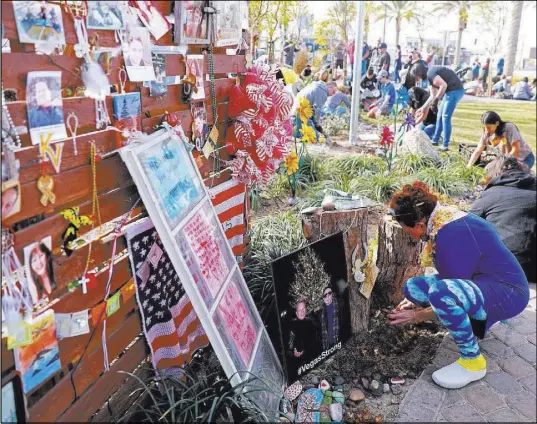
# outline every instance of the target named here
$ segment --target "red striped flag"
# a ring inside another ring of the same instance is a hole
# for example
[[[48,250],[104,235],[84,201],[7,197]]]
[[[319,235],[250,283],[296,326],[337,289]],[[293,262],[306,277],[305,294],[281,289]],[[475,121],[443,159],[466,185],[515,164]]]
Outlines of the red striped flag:
[[[230,245],[238,263],[242,263],[242,256],[244,253],[244,243],[245,223],[244,219],[245,211],[245,201],[246,185],[234,179],[231,179],[209,190],[212,198],[212,202]]]

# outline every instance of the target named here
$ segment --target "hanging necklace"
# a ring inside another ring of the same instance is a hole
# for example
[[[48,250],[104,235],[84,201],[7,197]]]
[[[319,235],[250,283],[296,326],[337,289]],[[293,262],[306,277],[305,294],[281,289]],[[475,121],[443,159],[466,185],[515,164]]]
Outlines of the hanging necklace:
[[[17,130],[7,106],[7,101],[4,94],[3,83],[2,85],[2,143],[12,147],[21,148],[21,141]]]

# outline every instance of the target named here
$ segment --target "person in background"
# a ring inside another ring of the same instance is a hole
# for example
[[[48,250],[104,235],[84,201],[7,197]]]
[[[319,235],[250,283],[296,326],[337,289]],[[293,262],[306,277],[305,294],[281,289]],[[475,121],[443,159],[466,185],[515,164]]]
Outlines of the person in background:
[[[406,281],[403,287],[405,298],[388,317],[391,325],[412,324],[436,318],[445,326],[452,336],[458,348],[460,357],[457,361],[434,372],[431,377],[435,383],[444,388],[459,389],[486,376],[486,360],[481,353],[477,339],[483,339],[487,331],[497,322],[515,317],[525,309],[529,301],[529,285],[523,270],[515,257],[503,243],[500,236],[492,224],[473,214],[460,211],[455,208],[441,205],[437,198],[423,182],[414,182],[393,195],[390,204],[392,215],[406,233],[416,240],[427,240],[422,264],[436,268],[437,274],[414,277]]]
[[[479,58],[476,57],[472,65],[472,70],[473,78],[471,79],[476,80],[479,76],[479,74],[481,66],[479,59]]]
[[[351,108],[351,104],[347,95],[342,91],[342,87],[338,88],[336,82],[329,82],[328,86],[336,90],[334,94],[330,95],[325,103],[322,111],[322,115],[334,115],[341,116],[349,112]],[[343,102],[343,106],[341,105]]]
[[[362,77],[366,74],[368,59],[370,56],[371,52],[368,45],[364,41],[362,48],[361,66],[362,74],[361,72]]]
[[[294,58],[295,52],[299,52],[299,49],[292,40],[287,40],[283,48],[285,63],[288,66],[292,68],[294,63]]]
[[[379,45],[380,56],[380,60],[379,65],[380,70],[384,70],[388,72],[389,74],[390,63],[391,59],[389,54],[387,51],[387,46],[384,42]]]
[[[483,94],[485,95],[487,91],[488,85],[488,80],[490,64],[490,58],[487,58],[486,61],[481,70],[481,75],[483,87]]]
[[[352,83],[353,78],[354,66],[354,58],[355,44],[355,40],[353,40],[348,44],[347,49],[347,53],[349,57],[349,60],[351,67],[349,79]]]
[[[345,48],[344,44],[340,43],[338,46],[336,54],[336,68],[343,69],[344,57],[345,52]]]
[[[513,99],[518,100],[530,100],[533,96],[533,95],[530,88],[528,83],[529,81],[528,77],[524,77],[518,82],[517,82],[513,88]]]
[[[378,75],[380,84],[381,98],[373,103],[370,107],[368,114],[369,118],[378,118],[382,115],[389,115],[395,102],[396,94],[394,84],[390,81],[388,72],[385,70],[381,70]]]
[[[362,96],[362,103],[365,110],[368,110],[373,102],[380,97],[380,91],[378,88],[378,82],[373,70],[369,68],[366,74],[362,76],[361,84]]]
[[[401,46],[397,44],[396,49],[395,60],[394,77],[395,83],[401,82],[400,81],[400,77],[399,72],[401,71],[402,67],[402,59]]]
[[[416,85],[416,81],[411,72],[413,68],[418,64],[422,64],[427,70],[427,66],[424,60],[422,60],[421,54],[418,50],[414,49],[411,53],[409,62],[405,66],[406,72],[404,77],[402,77],[404,87],[408,90],[412,87]],[[421,87],[424,88],[426,87]]]
[[[420,64],[415,67],[411,71],[417,82],[427,79],[429,83],[430,95],[425,104],[417,110],[416,115],[418,120],[423,121],[422,115],[426,117],[430,105],[434,102],[442,99],[438,109],[438,118],[432,140],[433,145],[438,145],[440,137],[443,133],[443,146],[439,149],[442,151],[448,151],[451,138],[452,126],[451,119],[457,105],[465,93],[462,81],[458,77],[453,70],[443,66],[432,66],[428,70]]]
[[[377,41],[377,45],[372,50],[371,59],[369,65],[373,70],[375,74],[378,74],[379,70],[381,69],[380,64],[380,59],[381,55],[380,46],[383,44],[380,37]]]
[[[337,299],[335,297],[331,287],[326,287],[323,291],[323,303],[320,316],[322,350],[325,351],[339,342],[340,314],[340,310]]]
[[[483,126],[483,130],[481,138],[475,150],[470,157],[467,167],[471,168],[487,147],[491,146],[499,148],[502,154],[514,156],[529,169],[535,164],[535,157],[530,147],[520,133],[516,125],[510,122],[503,121],[499,115],[493,111],[487,111],[482,116],[481,122]]]
[[[468,82],[464,86],[466,96],[467,95],[482,97],[484,94],[483,82],[483,78],[479,77],[477,80]]]
[[[313,358],[318,350],[317,346],[317,333],[315,325],[309,317],[308,318],[306,300],[300,298],[295,307],[296,318],[293,319],[290,324],[289,343],[288,347],[290,356],[296,364],[300,363],[307,362]]]
[[[507,77],[506,75],[502,75],[499,81],[495,83],[492,89],[494,96],[498,98],[510,99],[512,98],[511,77]]]
[[[531,90],[533,95],[532,100],[536,101],[537,89],[537,78],[534,78],[532,82],[532,90]]]
[[[419,122],[416,119],[416,125],[419,125],[419,129],[425,132],[431,139],[435,130],[437,119],[437,105],[431,105],[428,112],[426,116],[422,118]],[[419,87],[411,87],[408,93],[410,101],[410,105],[412,110],[411,114],[415,115],[415,112],[425,104],[430,95],[429,91]]]
[[[488,164],[485,168],[487,175],[487,185],[477,201],[473,203],[470,212],[484,219],[493,225],[498,232],[502,241],[516,258],[522,267],[529,282],[536,282],[536,269],[534,261],[537,256],[536,241],[536,216],[535,212],[537,208],[536,178],[524,168],[514,156],[500,156]]]
[[[503,74],[504,64],[504,58],[502,57],[501,56],[497,62],[496,67],[497,67],[496,72],[497,70],[497,75],[501,75]]]

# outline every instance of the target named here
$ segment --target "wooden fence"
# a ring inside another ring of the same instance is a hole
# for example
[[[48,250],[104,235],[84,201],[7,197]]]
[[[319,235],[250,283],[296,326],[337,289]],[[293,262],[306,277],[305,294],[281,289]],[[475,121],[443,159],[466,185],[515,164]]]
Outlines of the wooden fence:
[[[2,223],[15,231],[15,248],[19,258],[23,258],[23,248],[35,241],[51,235],[54,268],[57,287],[50,296],[49,307],[59,314],[89,309],[95,311],[103,301],[108,272],[99,274],[97,287],[82,295],[81,287],[68,291],[68,284],[79,278],[84,270],[88,251],[87,246],[75,251],[69,258],[61,254],[61,234],[68,224],[58,213],[69,207],[79,206],[82,215],[92,214],[92,172],[90,164],[90,141],[94,141],[98,154],[103,155],[116,149],[116,131],[95,129],[95,102],[87,97],[63,97],[64,118],[73,110],[79,119],[78,138],[78,155],[74,154],[72,141],[65,141],[60,173],[56,174],[49,162],[46,172],[54,177],[56,204],[44,206],[39,202],[40,194],[36,184],[41,172],[38,146],[32,146],[28,135],[21,136],[22,148],[14,154],[20,162],[20,179],[22,194],[22,210]],[[149,351],[144,338],[135,296],[123,296],[120,310],[106,320],[108,357],[113,364],[108,372],[104,372],[101,336],[103,323],[97,323],[94,338],[89,339],[95,327],[90,316],[90,334],[59,340],[59,346],[62,370],[26,395],[30,421],[87,421],[125,381],[125,375],[116,371],[120,370],[132,372],[148,355]],[[35,54],[33,44],[19,44],[12,1],[1,1],[4,35],[11,43],[11,53],[2,53],[2,80],[4,89],[14,89],[18,99],[7,104],[15,124],[27,126],[25,94],[27,74],[31,71],[62,71],[62,88],[73,88],[83,83],[68,71],[77,74],[82,63],[74,54],[73,45],[77,43],[72,19],[64,11],[62,17],[68,44],[63,55],[48,56]],[[118,154],[112,154],[97,163],[97,184],[102,224],[129,211],[139,197],[133,181]],[[143,131],[151,133],[167,111],[176,113],[186,134],[190,137],[192,120],[189,106],[181,101],[181,85],[169,85],[167,94],[160,98],[152,98],[142,83],[127,83],[126,92],[141,91],[142,121]],[[244,50],[240,55],[226,55],[225,48],[216,48],[214,56],[218,125],[221,146],[228,123],[227,108],[230,90],[236,81],[227,74],[245,72]],[[128,257],[115,265],[111,286],[111,295],[133,283]],[[113,243],[93,242],[90,269],[110,259]],[[169,53],[166,57],[166,75],[185,75],[184,55]],[[7,349],[6,340],[2,338],[2,377],[15,373],[13,351]],[[118,46],[113,31],[88,30],[90,40],[97,33],[100,47]],[[194,153],[203,177],[208,177],[213,170],[214,162]],[[118,84],[118,71],[123,65],[123,56],[111,59],[110,84]],[[210,83],[205,81],[206,105],[209,125],[213,124]],[[164,16],[172,14],[173,1],[153,1]],[[157,45],[173,45],[172,31],[157,41]],[[223,173],[219,178],[206,180],[206,184],[215,185],[230,178],[229,173]],[[146,214],[143,204],[139,202],[132,216],[141,217]],[[190,44],[188,54],[199,54],[205,46]],[[118,252],[126,248],[126,240],[120,236],[117,248]],[[111,116],[112,97],[107,97],[107,107]],[[208,72],[208,56],[205,56],[205,71]],[[90,227],[82,228],[80,234],[84,234]],[[220,157],[227,159],[223,149]],[[79,362],[75,373],[72,368]]]

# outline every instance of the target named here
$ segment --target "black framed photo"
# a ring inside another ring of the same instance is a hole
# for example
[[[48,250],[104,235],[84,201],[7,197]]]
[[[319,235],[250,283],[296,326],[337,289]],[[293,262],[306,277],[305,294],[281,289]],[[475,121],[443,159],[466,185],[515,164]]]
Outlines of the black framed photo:
[[[25,423],[26,421],[25,403],[23,394],[21,378],[15,371],[2,378],[2,386],[1,423]]]

